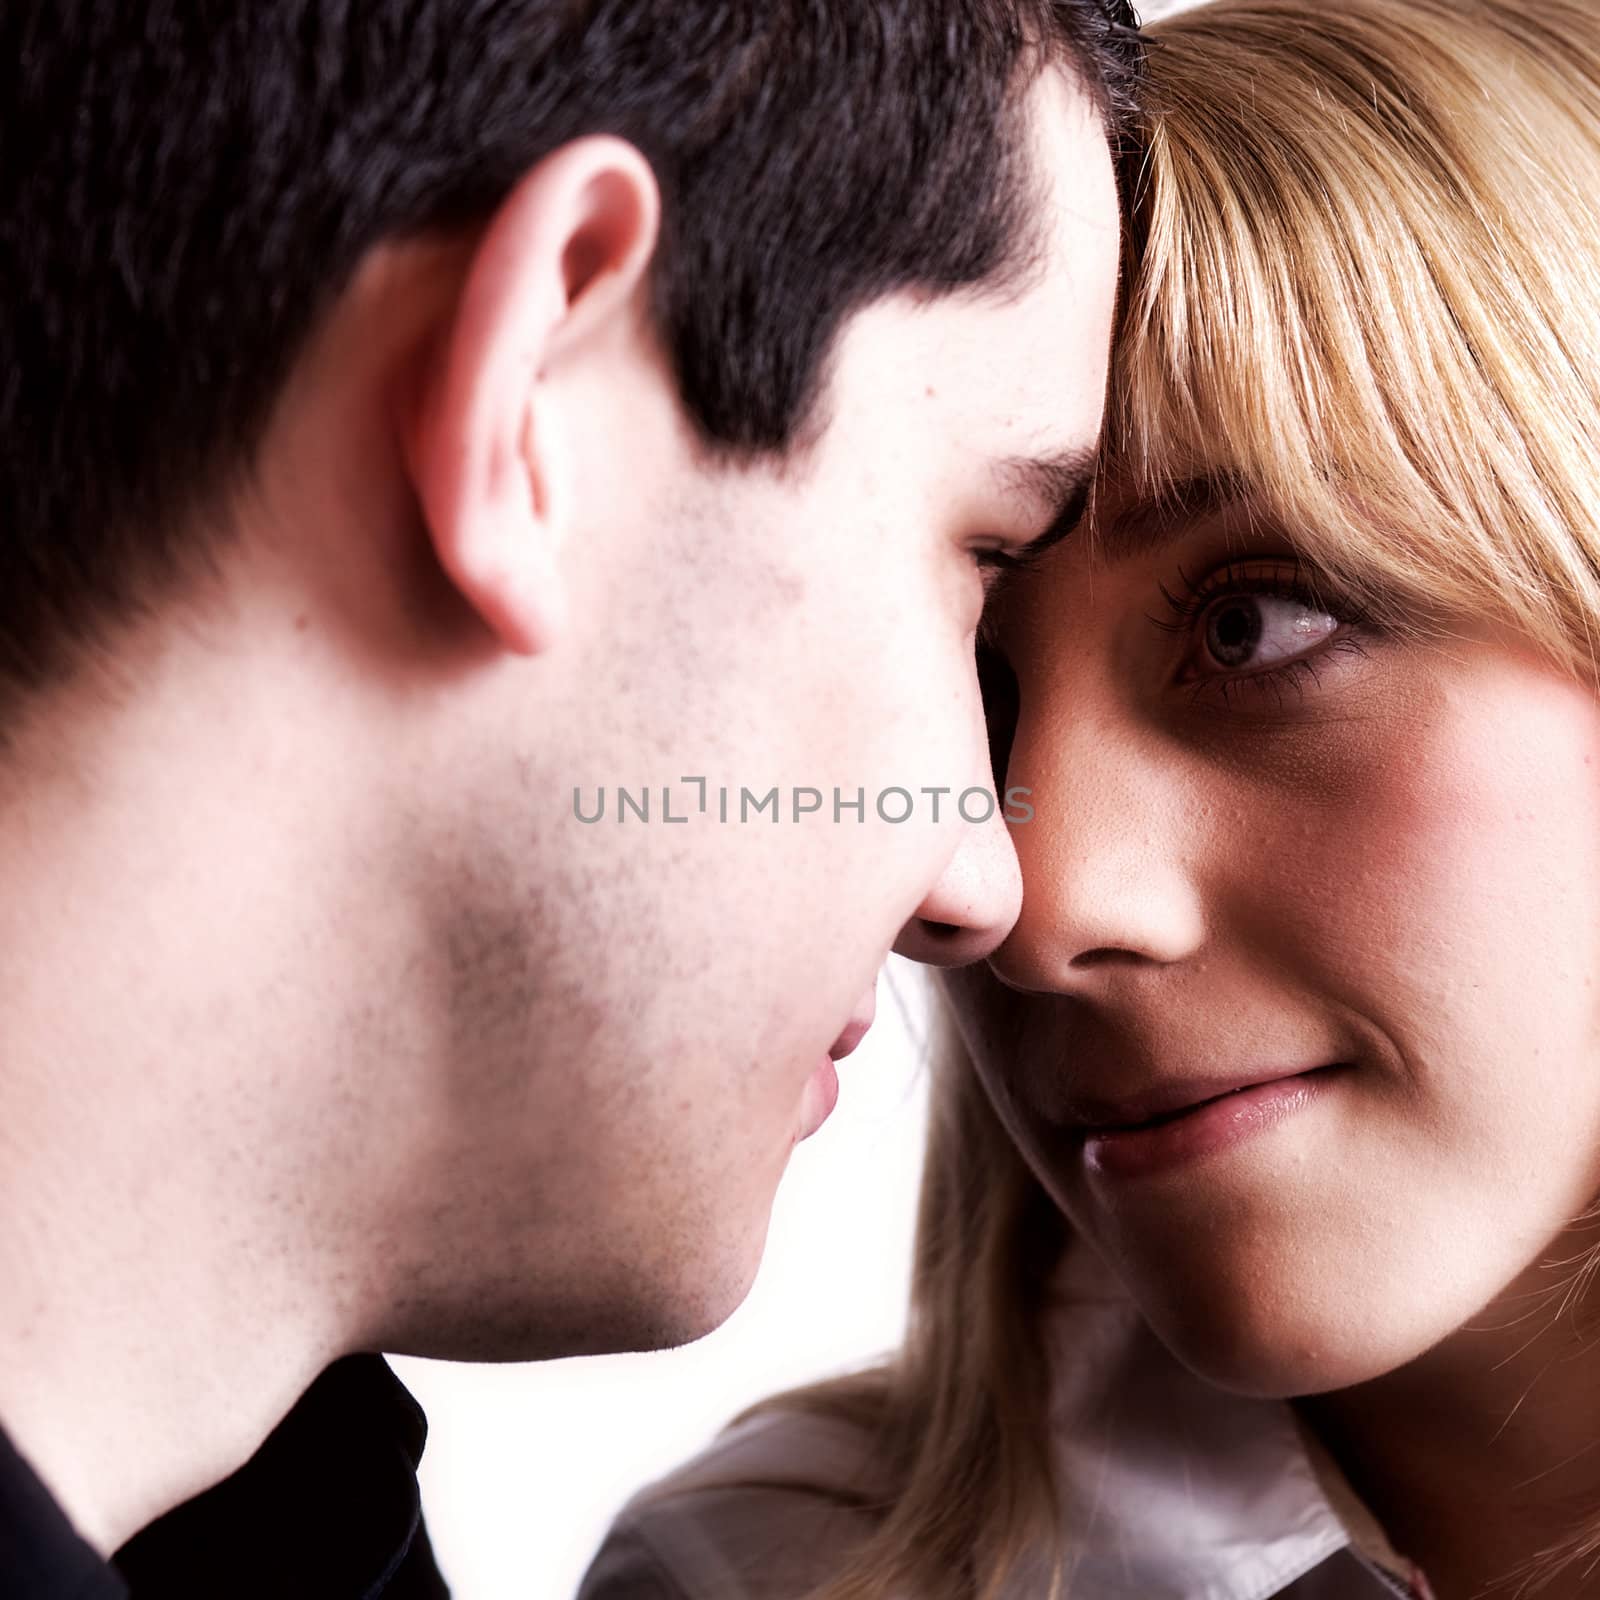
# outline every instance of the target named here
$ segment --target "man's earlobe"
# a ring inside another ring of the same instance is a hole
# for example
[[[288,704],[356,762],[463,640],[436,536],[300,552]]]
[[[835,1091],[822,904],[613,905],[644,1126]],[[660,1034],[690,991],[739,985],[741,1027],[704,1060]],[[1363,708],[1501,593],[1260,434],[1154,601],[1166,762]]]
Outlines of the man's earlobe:
[[[599,135],[563,146],[520,180],[495,213],[475,250],[449,320],[430,359],[422,364],[403,422],[405,454],[438,560],[452,582],[507,649],[531,655],[549,648],[561,631],[566,596],[560,558],[582,488],[567,445],[571,419],[562,417],[560,376],[569,365],[602,348],[621,318],[635,318],[638,291],[653,259],[660,228],[660,196],[654,175],[640,151],[621,140]]]

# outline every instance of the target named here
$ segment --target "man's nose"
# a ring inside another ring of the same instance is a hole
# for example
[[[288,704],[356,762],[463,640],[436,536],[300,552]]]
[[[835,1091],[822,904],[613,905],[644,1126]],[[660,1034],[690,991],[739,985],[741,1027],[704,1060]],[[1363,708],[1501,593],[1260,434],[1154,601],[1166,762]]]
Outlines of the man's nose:
[[[1017,854],[1006,822],[998,809],[985,823],[961,823],[962,836],[954,854],[902,932],[894,947],[895,952],[926,964],[943,967],[957,966],[983,959],[1001,944],[1016,923],[1021,907],[1022,886]]]

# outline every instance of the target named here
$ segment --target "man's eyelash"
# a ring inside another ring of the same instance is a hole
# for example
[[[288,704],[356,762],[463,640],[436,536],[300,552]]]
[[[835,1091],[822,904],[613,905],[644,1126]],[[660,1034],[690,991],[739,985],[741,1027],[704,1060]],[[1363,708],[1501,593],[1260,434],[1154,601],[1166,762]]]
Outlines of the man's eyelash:
[[[990,616],[994,605],[1018,575],[1029,571],[1037,566],[1044,552],[1026,548],[1020,549],[986,548],[974,551],[974,559],[981,576],[984,594],[985,619]]]
[[[1037,564],[1038,556],[1027,550],[1016,551],[999,548],[987,548],[975,551],[975,558],[979,567],[1003,573],[1012,573],[1029,570]]]

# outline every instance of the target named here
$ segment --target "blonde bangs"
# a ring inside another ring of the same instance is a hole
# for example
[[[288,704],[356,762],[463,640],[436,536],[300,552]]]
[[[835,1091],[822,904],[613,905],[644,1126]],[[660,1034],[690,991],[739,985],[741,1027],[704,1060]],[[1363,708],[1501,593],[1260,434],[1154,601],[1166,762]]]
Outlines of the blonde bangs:
[[[1499,622],[1592,681],[1600,626],[1600,503],[1594,473],[1600,434],[1600,244],[1590,218],[1600,183],[1600,13],[1595,4],[1549,3],[1534,22],[1508,5],[1472,0],[1355,0],[1336,9],[1304,0],[1220,0],[1151,29],[1155,120],[1139,223],[1139,259],[1118,334],[1101,507],[1163,503],[1199,477],[1235,484],[1321,568],[1394,626],[1430,633],[1461,620]]]

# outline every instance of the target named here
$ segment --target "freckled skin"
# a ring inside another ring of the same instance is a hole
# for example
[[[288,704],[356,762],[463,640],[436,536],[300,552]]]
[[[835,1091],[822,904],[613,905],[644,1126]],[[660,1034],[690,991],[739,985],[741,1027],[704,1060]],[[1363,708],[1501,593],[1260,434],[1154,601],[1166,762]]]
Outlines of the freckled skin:
[[[1067,547],[1011,592],[995,634],[1020,679],[1020,711],[1006,781],[1032,786],[1038,820],[1014,832],[1025,883],[1022,918],[991,964],[1021,995],[984,972],[950,976],[979,1065],[1024,1153],[1073,1223],[1113,1260],[1161,1337],[1203,1377],[1247,1393],[1302,1396],[1370,1381],[1443,1346],[1472,1319],[1550,1281],[1537,1265],[1600,1188],[1600,1027],[1590,975],[1600,968],[1600,834],[1591,767],[1600,736],[1595,697],[1512,643],[1481,632],[1446,647],[1369,634],[1357,653],[1325,649],[1316,683],[1222,698],[1176,680],[1197,646],[1150,625],[1180,568],[1202,578],[1217,528],[1191,528],[1158,555],[1106,570]],[[1279,1067],[1288,1072],[1351,1062],[1306,1109],[1237,1148],[1133,1183],[1090,1173],[1062,1119],[1074,1093],[1119,1094],[1174,1077]],[[1249,559],[1293,552],[1268,530],[1243,543]]]

